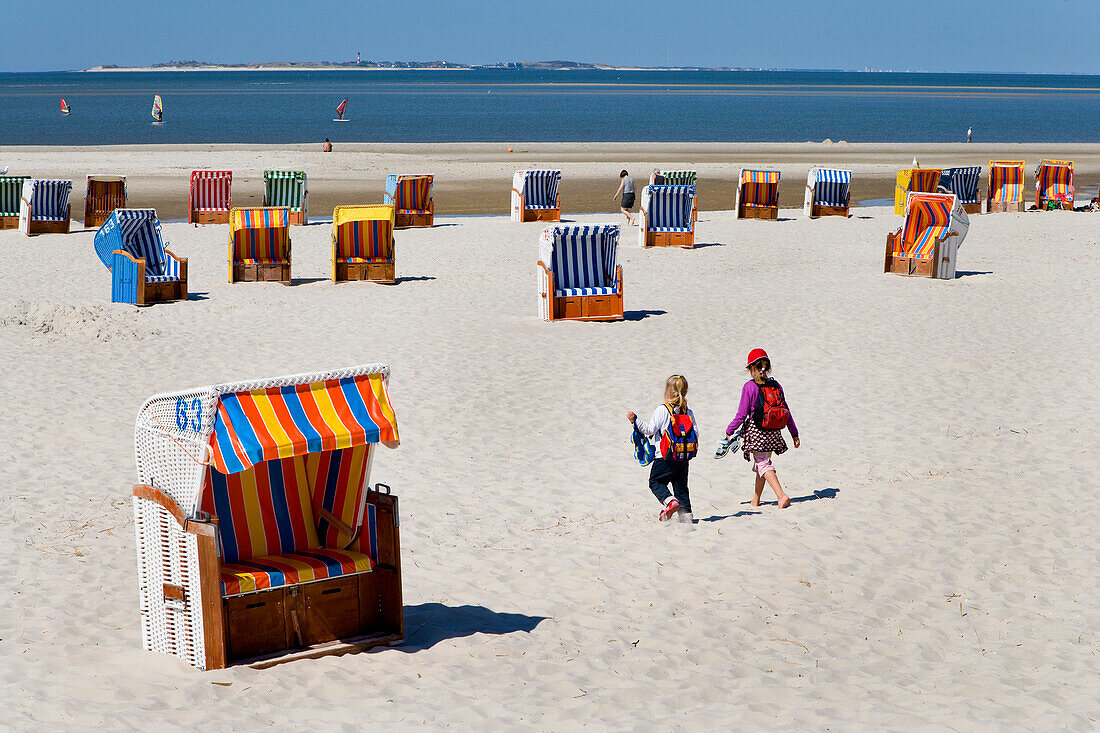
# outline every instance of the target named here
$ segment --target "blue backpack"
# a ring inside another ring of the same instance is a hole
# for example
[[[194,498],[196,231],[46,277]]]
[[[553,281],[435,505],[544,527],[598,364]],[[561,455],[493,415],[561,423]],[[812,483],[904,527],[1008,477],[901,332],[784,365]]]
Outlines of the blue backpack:
[[[655,460],[655,451],[653,445],[644,435],[634,428],[631,440],[634,445],[634,455],[642,467],[648,466]]]

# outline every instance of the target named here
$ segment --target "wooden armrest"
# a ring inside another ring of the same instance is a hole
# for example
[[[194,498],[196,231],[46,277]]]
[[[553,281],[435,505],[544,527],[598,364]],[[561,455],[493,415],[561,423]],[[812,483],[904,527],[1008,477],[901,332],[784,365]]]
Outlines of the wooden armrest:
[[[123,250],[113,250],[112,254],[118,254],[122,255],[127,258],[135,264],[140,264],[144,262],[144,258],[136,258],[131,254]]]
[[[342,533],[349,536],[354,533],[354,529],[323,507],[319,507],[317,511],[321,518],[333,525]]]
[[[182,264],[182,263],[186,262],[186,258],[181,258],[175,255],[174,253],[167,249],[164,250],[166,255],[170,257],[178,262]]]
[[[185,514],[175,501],[158,489],[149,485],[135,485],[132,490],[133,496],[145,499],[154,502],[166,510],[177,522],[181,528],[186,528],[187,524],[187,519]]]

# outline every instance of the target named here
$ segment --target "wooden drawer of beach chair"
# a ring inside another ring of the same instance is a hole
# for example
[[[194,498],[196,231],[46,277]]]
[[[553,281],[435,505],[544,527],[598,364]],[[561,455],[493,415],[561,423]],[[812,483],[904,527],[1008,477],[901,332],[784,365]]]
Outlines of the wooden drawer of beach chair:
[[[286,600],[284,588],[232,597],[225,599],[229,660],[247,659],[288,649],[287,618],[285,611]]]
[[[359,582],[356,576],[345,576],[330,580],[307,584],[291,591],[291,602],[296,605],[296,617],[303,647],[354,636],[360,633],[360,613]]]

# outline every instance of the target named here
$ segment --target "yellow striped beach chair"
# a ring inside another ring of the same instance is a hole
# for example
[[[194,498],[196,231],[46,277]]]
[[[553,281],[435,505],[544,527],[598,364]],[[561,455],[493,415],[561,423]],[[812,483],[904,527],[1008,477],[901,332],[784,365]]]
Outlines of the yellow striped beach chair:
[[[285,208],[240,208],[230,211],[230,227],[228,241],[229,271],[229,282],[256,282],[269,281],[291,283],[291,242],[289,234],[289,211]]]
[[[989,161],[989,183],[986,209],[987,213],[1004,212],[1018,212],[1024,210],[1024,201],[1025,161]]]
[[[898,215],[905,215],[907,197],[910,192],[927,193],[936,193],[942,173],[942,169],[934,169],[915,168],[900,170],[896,177],[894,213]]]
[[[361,280],[391,284],[396,281],[395,274],[394,207],[389,205],[369,206],[337,206],[333,212],[332,245],[332,278],[334,282]]]
[[[887,235],[884,273],[946,279],[955,279],[957,251],[968,231],[969,218],[958,198],[952,194],[910,192],[907,198],[905,221],[898,230]]]

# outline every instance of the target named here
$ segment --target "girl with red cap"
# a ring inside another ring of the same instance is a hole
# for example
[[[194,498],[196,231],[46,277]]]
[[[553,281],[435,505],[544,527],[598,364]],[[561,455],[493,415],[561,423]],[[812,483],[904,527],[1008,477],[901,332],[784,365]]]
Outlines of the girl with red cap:
[[[780,509],[790,506],[790,499],[783,490],[771,460],[772,453],[782,454],[788,449],[781,431],[785,426],[790,433],[795,449],[800,446],[797,427],[787,405],[781,385],[770,376],[771,367],[770,359],[764,349],[756,348],[749,353],[746,368],[751,378],[743,387],[737,414],[727,428],[726,435],[732,435],[740,429],[744,459],[752,462],[756,478],[752,506],[759,506],[765,482],[774,490]]]

